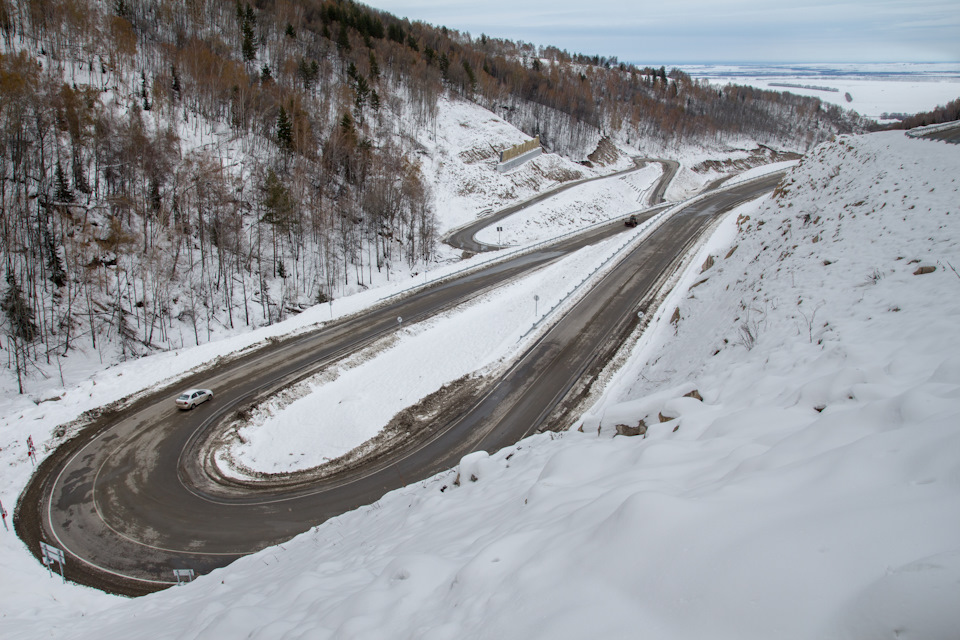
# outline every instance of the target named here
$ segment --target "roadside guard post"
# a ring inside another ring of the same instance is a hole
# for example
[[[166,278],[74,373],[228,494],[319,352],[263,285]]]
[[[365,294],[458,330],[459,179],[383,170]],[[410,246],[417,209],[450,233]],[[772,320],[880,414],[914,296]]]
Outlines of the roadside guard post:
[[[31,460],[35,467],[36,461],[36,450],[32,438],[32,436],[28,436],[27,440],[28,452],[28,456]]]
[[[41,551],[43,564],[48,567],[48,574],[52,575],[51,564],[56,563],[59,565],[59,569],[62,580],[65,582],[64,571],[64,552],[58,548],[43,542],[40,542]]]
[[[9,531],[9,528],[6,522],[7,513],[2,504],[2,501],[0,501],[0,519],[2,519],[5,530]]]

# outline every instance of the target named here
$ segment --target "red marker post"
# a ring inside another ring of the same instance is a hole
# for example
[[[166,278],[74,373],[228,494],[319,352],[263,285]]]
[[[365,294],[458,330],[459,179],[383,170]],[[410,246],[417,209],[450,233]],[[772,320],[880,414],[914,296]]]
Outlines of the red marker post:
[[[0,501],[0,519],[2,519],[5,530],[10,531],[6,522],[7,513],[2,504],[2,501]]]
[[[28,456],[35,467],[36,461],[36,450],[34,444],[32,440],[32,436],[28,436],[27,440],[28,450]]]

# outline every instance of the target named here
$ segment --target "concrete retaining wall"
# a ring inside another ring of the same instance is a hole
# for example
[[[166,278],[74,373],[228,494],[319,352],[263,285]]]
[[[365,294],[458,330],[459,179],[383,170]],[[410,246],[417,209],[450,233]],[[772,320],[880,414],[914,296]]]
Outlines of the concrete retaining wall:
[[[501,173],[505,173],[542,154],[542,148],[538,147],[534,149],[497,165],[497,171]]]

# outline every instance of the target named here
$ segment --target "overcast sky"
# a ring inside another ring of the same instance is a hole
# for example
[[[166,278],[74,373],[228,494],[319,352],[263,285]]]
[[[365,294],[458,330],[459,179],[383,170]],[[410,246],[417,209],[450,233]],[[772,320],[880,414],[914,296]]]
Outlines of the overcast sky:
[[[516,0],[365,0],[366,4],[403,17],[463,31],[528,42],[554,45],[572,52],[617,56],[620,60],[638,63],[752,62],[960,62],[960,0]]]

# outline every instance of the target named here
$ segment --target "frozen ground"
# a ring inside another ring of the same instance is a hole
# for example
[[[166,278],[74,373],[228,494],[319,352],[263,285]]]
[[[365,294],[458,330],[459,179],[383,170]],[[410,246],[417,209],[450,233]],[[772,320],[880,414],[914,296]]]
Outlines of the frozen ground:
[[[955,146],[909,139],[898,133],[841,139],[821,147],[793,170],[779,194],[736,210],[698,257],[601,400],[582,418],[582,432],[536,436],[500,452],[472,454],[455,470],[391,493],[375,504],[341,516],[281,546],[248,557],[189,585],[128,602],[48,579],[7,534],[0,559],[9,578],[1,586],[5,637],[120,638],[146,634],[158,638],[570,638],[595,637],[720,638],[953,638],[960,625],[960,472],[960,295],[960,227],[960,157]],[[3,446],[5,486],[22,482],[23,465]],[[614,436],[617,424],[635,426],[644,420],[646,437]]]
[[[927,111],[960,97],[960,63],[919,64],[915,63],[891,64],[866,65],[824,64],[763,66],[759,65],[682,65],[683,70],[694,76],[721,86],[730,83],[739,84],[809,96],[855,111],[872,119],[883,120],[882,115],[899,113],[910,114]]]

